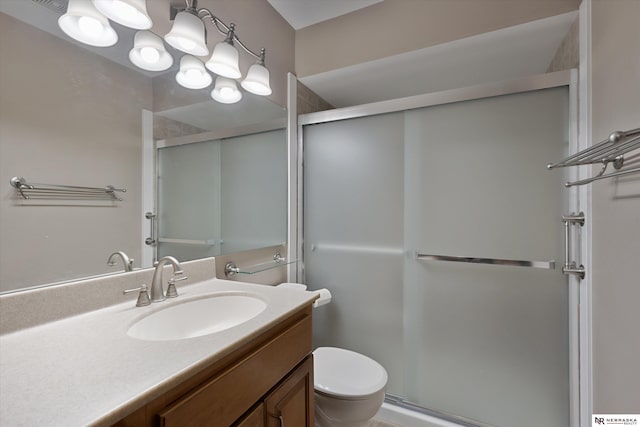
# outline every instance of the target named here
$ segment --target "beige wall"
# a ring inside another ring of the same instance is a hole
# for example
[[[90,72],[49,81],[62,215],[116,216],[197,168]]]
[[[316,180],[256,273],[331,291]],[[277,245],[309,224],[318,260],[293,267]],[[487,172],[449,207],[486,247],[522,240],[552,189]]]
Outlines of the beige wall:
[[[151,109],[151,82],[132,70],[113,63],[5,15],[0,15],[0,291],[116,270],[105,265],[109,254],[117,250],[123,250],[136,259],[139,267],[141,232],[141,114],[143,108]],[[109,184],[127,189],[123,201],[111,206],[82,206],[34,205],[17,197],[9,182],[12,176],[23,176],[29,182],[103,187]]]
[[[298,77],[303,77],[385,57],[415,50],[551,16],[577,10],[581,0],[388,0],[337,18],[296,31],[295,60],[295,69]]]
[[[636,174],[617,180],[605,180],[592,184],[593,210],[593,367],[594,413],[640,413],[640,276],[637,269],[640,264],[640,175]],[[640,15],[640,0],[592,0],[592,135],[594,142],[605,139],[612,130],[625,130],[640,127],[640,34],[637,29]],[[635,167],[640,166],[640,156],[636,154]]]
[[[325,100],[299,81],[297,83],[297,112],[299,115],[331,109],[335,108]]]
[[[558,48],[552,60],[547,69],[547,72],[551,72],[575,68],[577,69],[579,65],[579,17],[576,17],[567,34]]]

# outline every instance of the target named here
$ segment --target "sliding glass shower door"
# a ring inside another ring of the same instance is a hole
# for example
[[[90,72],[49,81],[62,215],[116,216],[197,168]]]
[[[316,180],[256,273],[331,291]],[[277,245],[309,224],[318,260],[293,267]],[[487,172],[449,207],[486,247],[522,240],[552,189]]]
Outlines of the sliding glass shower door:
[[[286,193],[283,189],[286,184],[286,137],[284,129],[158,148],[158,258],[171,254],[182,261],[196,259],[281,244],[285,238]]]
[[[307,125],[303,127],[304,167],[304,278],[311,289],[328,287],[334,295],[333,303],[314,312],[315,344],[349,348],[375,358],[389,371],[388,393],[417,406],[481,424],[500,426],[567,426],[569,422],[569,308],[567,281],[560,268],[563,252],[561,216],[567,208],[561,175],[545,171],[545,164],[564,155],[568,145],[568,88],[557,87],[338,121]]]
[[[314,345],[342,347],[370,355],[380,362],[389,372],[388,392],[399,395],[404,391],[403,354],[403,210],[404,200],[403,183],[404,153],[402,136],[404,125],[403,112],[316,125],[306,127],[304,133],[304,252],[305,280],[310,288],[329,288],[333,296],[332,303],[314,311]]]

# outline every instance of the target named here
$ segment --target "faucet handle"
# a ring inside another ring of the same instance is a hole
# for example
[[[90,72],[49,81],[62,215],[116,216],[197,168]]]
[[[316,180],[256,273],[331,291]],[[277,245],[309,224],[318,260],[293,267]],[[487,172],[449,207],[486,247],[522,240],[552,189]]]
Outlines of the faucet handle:
[[[168,285],[166,293],[166,298],[174,298],[178,296],[177,290],[175,285],[176,279],[172,277],[168,282]],[[183,279],[177,279],[180,280],[185,280]]]
[[[187,277],[189,276],[185,275],[183,270],[179,270],[179,271],[174,272],[172,277],[171,280],[175,281],[173,282],[183,281],[189,278]]]
[[[139,307],[147,306],[151,303],[148,291],[146,284],[142,284],[139,288],[129,289],[123,291],[123,295],[133,292],[139,291],[138,300],[137,298],[136,306]]]
[[[183,281],[189,278],[185,275],[183,270],[179,270],[174,272],[172,277],[168,281],[168,285],[166,293],[166,298],[174,298],[178,296],[177,290],[175,284],[179,281]]]

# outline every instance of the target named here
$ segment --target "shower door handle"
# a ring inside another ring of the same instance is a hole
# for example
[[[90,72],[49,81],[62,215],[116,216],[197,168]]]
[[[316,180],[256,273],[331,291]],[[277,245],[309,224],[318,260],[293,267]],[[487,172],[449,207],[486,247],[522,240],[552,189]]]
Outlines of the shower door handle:
[[[151,212],[146,212],[145,214],[145,218],[150,220],[150,237],[146,238],[145,240],[145,244],[150,246],[154,246],[156,244],[155,229],[155,223],[156,215]]]
[[[576,261],[572,261],[572,254],[571,247],[572,237],[571,228],[576,225],[583,226],[585,221],[585,217],[583,212],[579,212],[581,213],[562,216],[562,220],[564,224],[564,265],[562,269],[563,273],[569,275],[575,275],[580,279],[585,279],[585,267],[582,265],[577,265]]]

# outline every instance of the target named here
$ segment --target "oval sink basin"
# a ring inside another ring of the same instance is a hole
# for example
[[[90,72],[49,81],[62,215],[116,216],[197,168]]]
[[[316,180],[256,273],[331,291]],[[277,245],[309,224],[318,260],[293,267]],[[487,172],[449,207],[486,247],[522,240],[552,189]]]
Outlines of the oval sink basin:
[[[151,341],[162,341],[175,340],[198,337],[211,334],[225,330],[241,324],[253,318],[266,309],[266,302],[254,296],[233,294],[219,294],[175,304],[143,318],[132,325],[126,333],[133,338]]]

